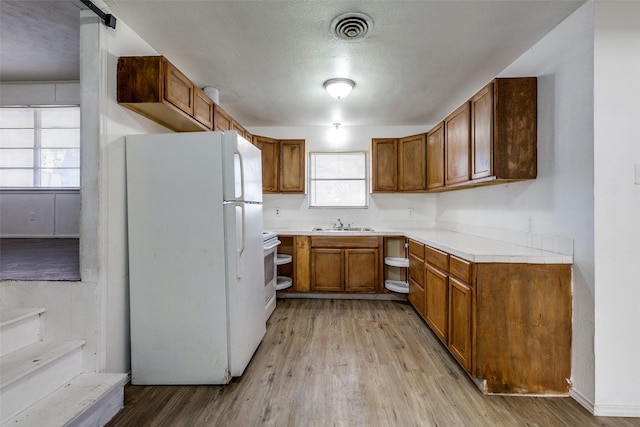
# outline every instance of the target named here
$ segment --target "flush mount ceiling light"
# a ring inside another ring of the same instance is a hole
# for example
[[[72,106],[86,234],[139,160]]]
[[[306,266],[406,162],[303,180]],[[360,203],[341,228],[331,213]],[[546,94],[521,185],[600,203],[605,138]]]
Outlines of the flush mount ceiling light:
[[[337,99],[341,99],[347,96],[352,90],[355,86],[355,82],[352,80],[344,78],[333,78],[325,81],[323,85],[326,91],[333,97]]]

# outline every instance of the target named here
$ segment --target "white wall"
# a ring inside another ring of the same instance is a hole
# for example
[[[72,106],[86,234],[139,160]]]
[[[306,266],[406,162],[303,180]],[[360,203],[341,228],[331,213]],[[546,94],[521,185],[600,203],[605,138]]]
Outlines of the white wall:
[[[128,372],[130,367],[127,229],[125,156],[125,134],[171,132],[165,128],[117,104],[116,95],[116,82],[117,60],[119,56],[136,55],[155,55],[159,54],[119,19],[115,30],[101,24],[92,12],[84,11],[81,16],[81,60],[83,156],[82,171],[82,196],[83,204],[81,234],[81,268],[88,280],[95,279],[98,284],[97,295],[99,314],[98,341],[99,371],[110,372]]]
[[[594,333],[594,283],[593,150],[593,3],[588,3],[580,8],[500,74],[503,76],[538,76],[538,176],[536,180],[439,194],[437,200],[437,221],[481,227],[505,228],[521,232],[528,231],[530,219],[536,232],[570,237],[574,239],[572,368],[573,394],[581,403],[592,406],[595,398],[593,337]]]
[[[264,229],[291,230],[310,230],[315,227],[330,227],[340,218],[343,223],[355,226],[369,226],[379,229],[410,228],[426,228],[434,225],[436,196],[431,194],[374,194],[370,195],[368,209],[308,209],[308,195],[291,195],[281,194],[264,196]],[[314,151],[324,152],[343,151],[368,151],[370,160],[371,138],[401,137],[426,132],[431,126],[424,126],[405,126],[391,127],[387,126],[353,127],[344,126],[340,128],[341,136],[337,138],[334,127],[248,127],[250,133],[278,139],[305,139],[306,159],[308,163],[308,153]],[[280,211],[280,216],[274,215],[277,207]],[[413,216],[409,216],[409,209],[413,210]]]
[[[45,189],[31,190],[27,189],[21,190],[0,190],[0,237],[9,238],[18,238],[29,237],[48,238],[52,237],[63,238],[79,238],[80,198],[80,193],[78,189],[61,190]]]
[[[640,2],[595,2],[594,89],[595,211],[595,413],[601,415],[621,415],[640,416],[640,328],[640,186],[634,182],[634,166],[640,165],[640,129],[637,122],[640,117]]]

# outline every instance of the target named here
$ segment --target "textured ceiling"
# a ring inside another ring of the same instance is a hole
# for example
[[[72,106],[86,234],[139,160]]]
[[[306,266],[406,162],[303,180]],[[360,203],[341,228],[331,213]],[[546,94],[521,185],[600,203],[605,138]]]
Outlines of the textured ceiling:
[[[290,126],[327,125],[338,121],[346,125],[414,125],[435,123],[467,97],[496,75],[584,2],[567,0],[451,1],[157,1],[105,0],[112,13],[171,61],[199,86],[213,86],[219,89],[221,106],[246,126]],[[77,63],[77,41],[70,40],[78,29],[50,28],[29,24],[29,31],[16,23],[6,24],[7,18],[31,22],[32,14],[20,8],[26,4],[44,7],[59,2],[54,0],[41,2],[2,0],[0,22],[2,46],[1,80],[45,80],[41,73],[57,70],[49,52],[55,52]],[[331,33],[330,24],[335,16],[352,10],[370,15],[374,24],[366,37],[357,41],[343,41]],[[337,102],[324,92],[322,82],[332,77],[349,77],[357,83],[350,96]],[[5,54],[5,34],[9,44],[33,39],[37,42],[32,52],[22,49]],[[66,16],[75,6],[67,2],[66,7],[56,13]],[[60,66],[59,79],[70,79],[69,71]],[[50,37],[53,29],[62,31],[62,37]]]

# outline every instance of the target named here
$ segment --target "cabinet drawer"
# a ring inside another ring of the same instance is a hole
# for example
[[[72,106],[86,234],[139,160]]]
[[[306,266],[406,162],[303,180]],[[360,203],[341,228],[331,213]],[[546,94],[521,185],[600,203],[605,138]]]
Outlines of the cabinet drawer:
[[[428,263],[437,267],[444,271],[449,271],[449,256],[447,253],[431,247],[426,246],[426,260]]]
[[[461,280],[466,283],[471,283],[471,262],[461,259],[451,255],[450,258],[450,263],[449,270],[451,275]]]
[[[409,254],[413,255],[417,258],[421,260],[424,260],[424,252],[425,246],[422,244],[417,242],[410,239],[409,242]]]
[[[311,239],[311,247],[326,247],[349,248],[379,248],[379,237],[367,237],[353,236],[349,237],[319,236],[313,236]]]

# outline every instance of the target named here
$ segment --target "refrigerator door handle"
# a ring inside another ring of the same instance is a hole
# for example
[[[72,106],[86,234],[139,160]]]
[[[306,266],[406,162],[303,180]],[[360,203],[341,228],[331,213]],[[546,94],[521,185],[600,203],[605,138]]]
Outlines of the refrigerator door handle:
[[[244,203],[240,202],[236,202],[232,203],[237,207],[240,207],[241,211],[241,241],[237,249],[236,254],[237,259],[236,266],[236,273],[237,279],[241,279],[242,266],[241,265],[242,255],[245,249],[245,242],[246,236],[245,229],[246,231],[245,216],[245,207]]]
[[[244,201],[245,191],[245,185],[244,168],[244,164],[242,155],[239,150],[237,145],[236,144],[235,150],[235,154],[237,154],[239,160],[240,178],[240,194],[238,198],[235,200]]]

